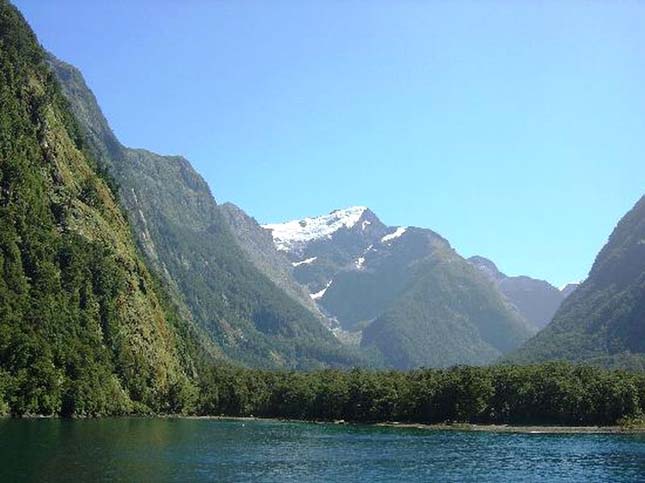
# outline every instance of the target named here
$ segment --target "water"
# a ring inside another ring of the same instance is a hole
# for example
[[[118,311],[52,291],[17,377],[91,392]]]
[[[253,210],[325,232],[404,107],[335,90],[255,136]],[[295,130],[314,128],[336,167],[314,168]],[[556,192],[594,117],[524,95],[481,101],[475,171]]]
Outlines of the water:
[[[66,421],[56,420],[0,420],[0,481],[250,481],[468,481],[645,481],[645,435],[561,435],[482,433],[428,431],[415,429],[325,425],[266,421],[230,421],[183,419],[122,419]]]

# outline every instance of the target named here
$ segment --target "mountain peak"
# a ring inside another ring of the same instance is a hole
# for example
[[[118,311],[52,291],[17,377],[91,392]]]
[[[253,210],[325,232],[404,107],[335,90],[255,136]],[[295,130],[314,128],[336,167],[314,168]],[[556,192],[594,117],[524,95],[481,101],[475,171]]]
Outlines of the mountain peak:
[[[353,215],[359,214],[359,216],[369,209],[365,206],[352,206],[342,209],[337,209],[333,210],[328,214],[338,214],[342,216]]]
[[[471,257],[467,259],[470,263],[483,272],[492,280],[498,281],[506,277],[506,275],[499,271],[499,270],[495,263],[489,259],[481,256],[476,256]]]
[[[360,228],[364,230],[377,217],[365,206],[353,206],[348,208],[334,210],[327,214],[315,217],[310,217],[279,223],[262,225],[265,229],[270,230],[277,248],[282,251],[291,251],[301,247],[314,240],[331,237],[336,232],[344,228],[349,230],[361,222]]]

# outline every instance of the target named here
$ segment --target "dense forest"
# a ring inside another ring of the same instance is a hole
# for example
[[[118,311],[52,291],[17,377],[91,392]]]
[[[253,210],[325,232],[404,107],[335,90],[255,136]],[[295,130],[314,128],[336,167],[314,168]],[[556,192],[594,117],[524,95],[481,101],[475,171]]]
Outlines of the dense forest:
[[[249,416],[331,421],[366,422],[392,421],[426,423],[462,422],[492,424],[609,425],[641,419],[645,407],[645,373],[632,373],[555,362],[529,366],[501,365],[489,367],[460,366],[448,369],[423,369],[406,372],[396,371],[374,371],[357,369],[350,371],[327,370],[309,373],[295,372],[268,372],[221,367],[213,368],[206,377],[196,410],[201,415]]]
[[[76,404],[71,412],[63,406],[57,410],[41,411],[44,415],[83,417],[114,415],[151,415],[155,414],[275,418],[317,421],[342,421],[358,423],[392,422],[434,424],[457,423],[530,425],[642,425],[645,408],[645,373],[606,369],[562,362],[553,362],[529,366],[501,365],[486,367],[459,366],[447,369],[421,369],[412,371],[340,370],[330,369],[312,372],[290,371],[265,371],[229,365],[214,365],[204,370],[198,382],[198,389],[187,404],[185,399],[182,406],[167,406],[165,410],[141,405],[112,407],[106,412],[102,408]],[[16,416],[32,414],[24,399],[16,398],[3,379],[0,383],[2,413]]]

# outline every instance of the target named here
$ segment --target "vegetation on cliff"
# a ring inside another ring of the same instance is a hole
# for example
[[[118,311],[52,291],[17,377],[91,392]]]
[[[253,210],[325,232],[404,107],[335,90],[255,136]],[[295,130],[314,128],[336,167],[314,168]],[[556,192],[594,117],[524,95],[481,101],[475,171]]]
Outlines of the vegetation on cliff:
[[[196,389],[191,379],[195,369],[188,345],[178,334],[191,332],[170,306],[163,305],[164,294],[139,257],[126,220],[109,185],[109,181],[85,151],[80,130],[32,32],[16,9],[3,1],[0,5],[0,198],[0,386],[5,409],[17,414],[110,414],[137,411],[179,411],[195,397]]]

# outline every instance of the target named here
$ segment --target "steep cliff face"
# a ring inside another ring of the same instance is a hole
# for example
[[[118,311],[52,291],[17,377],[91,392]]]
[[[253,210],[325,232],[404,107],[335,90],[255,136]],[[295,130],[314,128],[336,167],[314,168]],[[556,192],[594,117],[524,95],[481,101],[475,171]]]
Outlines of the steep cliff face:
[[[105,175],[95,165],[83,143],[81,132],[35,37],[16,8],[0,0],[0,239],[0,385],[9,410],[15,413],[54,414],[113,414],[136,410],[179,411],[188,403],[195,389],[191,381],[195,371],[188,340],[181,337],[192,330],[163,299],[165,295],[140,258],[128,224]]]
[[[224,357],[252,366],[302,368],[350,365],[357,362],[357,358],[347,352],[313,312],[294,299],[255,266],[238,244],[205,182],[184,158],[176,156],[162,156],[145,150],[125,148],[118,142],[79,72],[69,65],[51,58],[51,62],[75,113],[81,121],[82,133],[88,140],[91,150],[119,185],[123,204],[135,228],[134,234],[148,261],[170,286],[177,302],[220,349]]]

